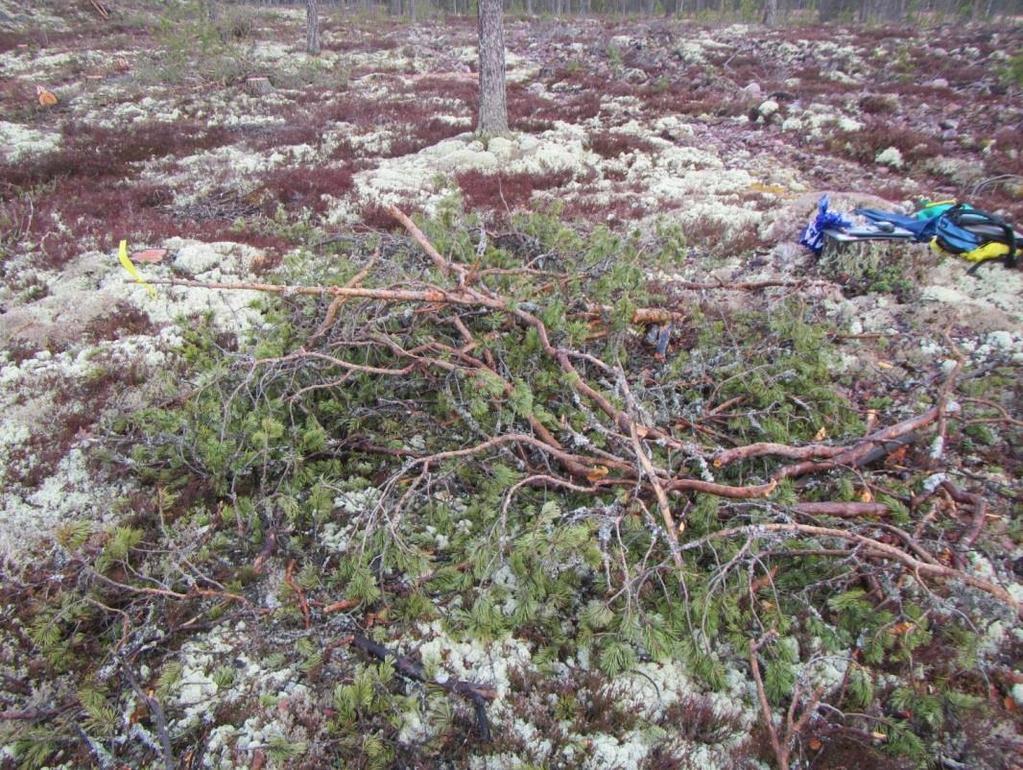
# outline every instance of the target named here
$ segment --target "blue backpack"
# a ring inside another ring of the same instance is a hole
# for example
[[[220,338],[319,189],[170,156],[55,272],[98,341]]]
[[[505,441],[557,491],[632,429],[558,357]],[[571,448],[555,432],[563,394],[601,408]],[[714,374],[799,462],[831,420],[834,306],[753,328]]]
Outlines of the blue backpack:
[[[985,261],[1002,260],[1010,269],[1017,265],[1017,244],[1023,242],[1016,234],[1012,226],[998,216],[972,207],[967,204],[943,204],[939,206],[928,206],[910,216],[874,209],[856,209],[857,213],[877,224],[887,223],[912,232],[915,239],[920,242],[930,242],[933,248],[940,253],[957,255],[975,263],[967,273],[973,274]]]

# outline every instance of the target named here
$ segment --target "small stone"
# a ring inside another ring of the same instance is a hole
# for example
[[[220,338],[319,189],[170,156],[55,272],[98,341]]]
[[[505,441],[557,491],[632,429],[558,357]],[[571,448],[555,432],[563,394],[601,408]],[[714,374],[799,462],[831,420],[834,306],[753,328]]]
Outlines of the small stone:
[[[766,120],[779,111],[779,102],[769,99],[760,104],[758,111],[759,115]]]
[[[941,129],[946,130],[955,130],[958,126],[958,122],[957,120],[945,118],[945,119],[940,120],[938,124]]]
[[[751,101],[755,101],[760,99],[762,94],[761,88],[759,84],[755,82],[751,82],[742,89],[742,94]]]
[[[932,80],[925,83],[924,85],[934,88],[938,88],[945,89],[949,87],[949,83],[946,79],[942,78],[936,78]]]

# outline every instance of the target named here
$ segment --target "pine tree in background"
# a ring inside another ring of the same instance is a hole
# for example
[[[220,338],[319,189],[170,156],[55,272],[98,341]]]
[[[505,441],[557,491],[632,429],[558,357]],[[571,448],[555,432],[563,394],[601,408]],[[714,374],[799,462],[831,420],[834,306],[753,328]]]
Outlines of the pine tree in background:
[[[307,41],[306,46],[307,53],[311,55],[318,55],[321,49],[320,44],[319,25],[317,0],[306,0]]]
[[[482,134],[491,135],[507,134],[509,130],[506,96],[505,65],[505,55],[503,33],[503,0],[479,0],[478,6],[479,34],[479,110],[477,131]]]

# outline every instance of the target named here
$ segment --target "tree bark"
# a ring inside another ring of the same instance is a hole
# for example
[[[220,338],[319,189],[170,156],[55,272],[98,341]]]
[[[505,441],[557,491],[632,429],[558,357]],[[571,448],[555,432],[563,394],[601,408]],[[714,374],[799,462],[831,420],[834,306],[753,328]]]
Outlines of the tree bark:
[[[506,99],[505,56],[503,33],[503,0],[479,0],[478,7],[479,51],[479,109],[477,131],[482,134],[491,135],[507,134],[509,130]]]
[[[766,0],[764,10],[763,23],[768,26],[773,26],[777,23],[778,0]]]
[[[319,55],[321,49],[320,42],[317,0],[306,0],[307,42],[306,49],[308,54],[313,55]]]

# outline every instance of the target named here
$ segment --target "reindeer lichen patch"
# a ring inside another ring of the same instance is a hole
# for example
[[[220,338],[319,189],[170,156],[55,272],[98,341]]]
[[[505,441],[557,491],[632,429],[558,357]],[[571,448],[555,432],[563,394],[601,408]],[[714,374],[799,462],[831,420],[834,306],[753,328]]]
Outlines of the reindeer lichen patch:
[[[32,128],[21,124],[4,121],[0,121],[0,152],[3,160],[16,161],[24,157],[52,152],[60,146],[61,140],[60,133]]]

